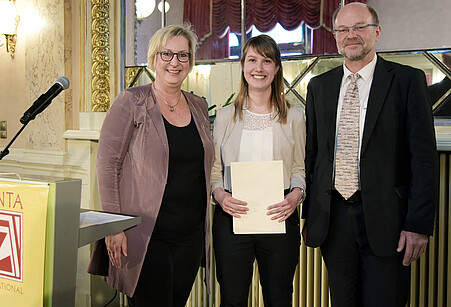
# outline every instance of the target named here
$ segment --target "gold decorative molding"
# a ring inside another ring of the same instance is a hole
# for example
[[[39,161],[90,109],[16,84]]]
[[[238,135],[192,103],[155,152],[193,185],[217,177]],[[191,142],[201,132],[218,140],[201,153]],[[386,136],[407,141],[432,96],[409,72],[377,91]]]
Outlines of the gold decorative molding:
[[[125,77],[126,79],[126,83],[127,87],[130,87],[132,85],[133,79],[134,81],[139,71],[139,67],[137,66],[133,66],[135,67],[127,67],[125,71],[126,71]]]
[[[93,0],[91,8],[92,24],[91,22],[92,62],[91,72],[92,74],[92,112],[105,112],[109,109],[110,99],[110,60],[109,51],[110,47],[109,38],[109,0]]]

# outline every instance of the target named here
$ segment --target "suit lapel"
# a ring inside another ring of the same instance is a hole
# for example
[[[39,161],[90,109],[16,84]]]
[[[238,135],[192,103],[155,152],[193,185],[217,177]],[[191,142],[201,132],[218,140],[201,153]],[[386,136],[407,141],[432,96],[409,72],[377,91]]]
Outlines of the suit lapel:
[[[368,100],[368,104],[366,113],[365,124],[363,134],[361,150],[363,152],[365,149],[373,130],[380,113],[382,107],[385,101],[385,98],[387,94],[393,77],[393,73],[389,64],[385,60],[378,56],[372,83]]]
[[[331,74],[331,78],[328,83],[327,94],[325,102],[324,110],[330,110],[330,115],[326,118],[326,122],[328,134],[327,136],[328,142],[328,146],[331,151],[333,157],[335,146],[336,129],[337,111],[341,83],[343,76],[343,66],[341,65]]]

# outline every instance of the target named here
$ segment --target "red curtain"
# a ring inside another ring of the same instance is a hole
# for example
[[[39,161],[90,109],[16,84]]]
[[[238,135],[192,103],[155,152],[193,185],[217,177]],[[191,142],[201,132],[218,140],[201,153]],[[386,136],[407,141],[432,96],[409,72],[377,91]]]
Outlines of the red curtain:
[[[341,1],[328,0],[324,0],[323,2],[322,23],[320,22],[313,32],[313,47],[312,54],[334,54],[338,53],[335,40],[333,36],[332,16],[334,12],[338,7]],[[345,3],[346,4],[353,2],[359,2],[366,3],[368,0],[346,0]],[[310,0],[305,0],[308,2]]]
[[[246,0],[246,32],[253,24],[260,32],[266,32],[270,30],[279,22],[285,30],[292,30],[296,28],[303,22],[315,29],[313,35],[313,54],[337,53],[335,42],[331,30],[331,16],[339,4],[340,0]],[[190,22],[199,37],[200,47],[196,59],[211,59],[226,58],[228,54],[228,42],[226,32],[230,30],[236,33],[241,33],[241,0],[184,0],[184,20]],[[345,3],[358,1],[366,3],[366,0],[349,0]]]

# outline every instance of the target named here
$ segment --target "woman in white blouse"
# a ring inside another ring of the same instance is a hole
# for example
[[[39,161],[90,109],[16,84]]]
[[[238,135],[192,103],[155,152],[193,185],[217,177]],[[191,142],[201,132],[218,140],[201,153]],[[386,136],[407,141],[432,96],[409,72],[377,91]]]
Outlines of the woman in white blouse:
[[[250,285],[253,273],[253,262],[257,259],[265,306],[291,306],[293,277],[299,256],[300,233],[299,224],[298,206],[305,197],[305,169],[304,165],[305,145],[305,123],[302,109],[290,106],[283,93],[283,78],[280,51],[275,41],[267,35],[261,35],[248,40],[243,50],[241,84],[236,101],[231,105],[218,110],[214,126],[214,135],[216,159],[212,174],[212,185],[213,197],[217,203],[213,223],[213,241],[216,260],[217,276],[220,284],[221,306],[247,306]],[[246,202],[232,197],[230,175],[230,162],[245,161],[271,161],[283,160],[283,169],[285,200],[276,204],[268,204],[267,210],[268,218],[280,222],[286,222],[286,232],[282,234],[233,234],[232,217],[240,218],[250,210]]]

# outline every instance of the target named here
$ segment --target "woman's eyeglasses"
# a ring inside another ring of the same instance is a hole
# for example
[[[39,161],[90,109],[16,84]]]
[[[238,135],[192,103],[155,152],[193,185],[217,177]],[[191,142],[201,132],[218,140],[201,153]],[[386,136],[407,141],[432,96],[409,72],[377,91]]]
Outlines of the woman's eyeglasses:
[[[161,59],[166,62],[170,62],[173,58],[175,54],[176,55],[179,62],[184,63],[188,62],[191,56],[191,53],[189,52],[180,52],[176,53],[169,51],[159,51],[158,54],[160,54]]]

